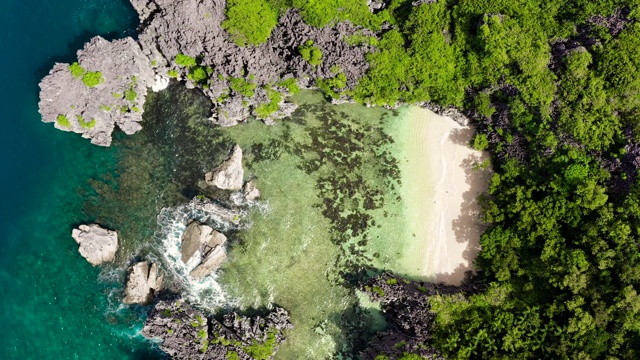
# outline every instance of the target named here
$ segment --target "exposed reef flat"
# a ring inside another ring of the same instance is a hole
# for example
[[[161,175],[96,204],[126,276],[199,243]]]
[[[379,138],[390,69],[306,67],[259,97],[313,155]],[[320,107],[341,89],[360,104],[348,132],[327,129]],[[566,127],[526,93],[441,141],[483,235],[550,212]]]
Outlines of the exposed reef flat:
[[[221,27],[226,4],[224,0],[205,1],[131,0],[139,14],[141,23],[138,41],[131,38],[109,41],[95,36],[78,54],[78,62],[73,64],[58,63],[42,81],[39,107],[44,121],[54,123],[57,129],[79,133],[96,145],[107,146],[111,145],[111,135],[116,126],[129,135],[140,130],[143,110],[148,88],[157,91],[167,87],[170,78],[185,81],[187,86],[200,88],[211,101],[212,121],[220,125],[229,126],[246,121],[249,116],[260,118],[273,125],[275,119],[291,115],[296,106],[284,99],[300,87],[314,87],[317,79],[328,79],[343,75],[346,88],[353,88],[368,69],[366,54],[374,49],[368,45],[349,45],[343,38],[358,32],[373,37],[371,32],[348,23],[340,23],[318,29],[304,23],[298,11],[290,10],[283,14],[267,42],[259,46],[239,47]],[[322,63],[314,66],[300,56],[298,47],[311,41],[323,54]]]

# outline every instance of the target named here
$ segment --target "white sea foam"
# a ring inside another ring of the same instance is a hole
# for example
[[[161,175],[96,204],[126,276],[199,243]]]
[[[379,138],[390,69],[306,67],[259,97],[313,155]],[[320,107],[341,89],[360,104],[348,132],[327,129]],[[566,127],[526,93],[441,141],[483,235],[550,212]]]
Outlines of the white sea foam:
[[[236,305],[236,301],[228,296],[217,281],[220,274],[214,273],[200,280],[193,279],[189,274],[198,264],[196,255],[186,264],[181,261],[181,237],[186,228],[188,222],[193,219],[206,224],[222,232],[237,229],[245,228],[250,225],[246,222],[236,223],[224,220],[214,212],[208,212],[201,207],[191,203],[172,208],[163,208],[158,218],[159,230],[156,235],[157,241],[161,248],[160,253],[165,270],[170,271],[174,279],[180,283],[184,297],[191,303],[200,307],[213,310],[218,307]],[[250,206],[258,210],[263,206]]]

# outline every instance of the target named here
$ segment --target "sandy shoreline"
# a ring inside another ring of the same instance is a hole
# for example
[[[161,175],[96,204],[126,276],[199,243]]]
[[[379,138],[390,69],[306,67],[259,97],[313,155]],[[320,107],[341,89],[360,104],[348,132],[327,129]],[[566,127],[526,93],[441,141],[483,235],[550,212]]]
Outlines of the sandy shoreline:
[[[413,107],[408,109],[403,119],[405,123],[401,127],[403,154],[400,164],[402,176],[402,195],[405,200],[404,215],[407,226],[407,236],[414,240],[404,250],[402,267],[403,272],[412,277],[457,284],[463,279],[465,271],[473,269],[473,261],[479,250],[479,238],[484,226],[479,222],[477,196],[487,189],[490,174],[489,170],[474,170],[474,166],[489,158],[487,154],[476,151],[466,146],[475,133],[472,129],[463,127],[452,120],[438,115],[426,109]]]

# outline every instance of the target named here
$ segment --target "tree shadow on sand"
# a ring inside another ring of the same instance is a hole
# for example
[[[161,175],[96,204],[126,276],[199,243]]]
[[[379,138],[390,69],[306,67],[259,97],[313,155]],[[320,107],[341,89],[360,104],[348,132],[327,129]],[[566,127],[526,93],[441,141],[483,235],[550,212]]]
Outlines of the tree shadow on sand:
[[[465,175],[465,182],[468,188],[462,195],[463,200],[460,206],[460,214],[451,224],[457,243],[466,243],[467,245],[462,255],[463,260],[467,263],[461,263],[451,272],[436,274],[433,280],[437,283],[443,282],[449,284],[460,284],[465,278],[466,272],[474,270],[474,261],[480,250],[480,238],[488,225],[482,222],[479,196],[487,192],[489,183],[492,173],[490,168],[482,168],[480,165],[489,160],[489,153],[471,154],[461,162]],[[455,129],[450,136],[450,140],[456,144],[468,146],[470,140],[476,132],[472,129]]]

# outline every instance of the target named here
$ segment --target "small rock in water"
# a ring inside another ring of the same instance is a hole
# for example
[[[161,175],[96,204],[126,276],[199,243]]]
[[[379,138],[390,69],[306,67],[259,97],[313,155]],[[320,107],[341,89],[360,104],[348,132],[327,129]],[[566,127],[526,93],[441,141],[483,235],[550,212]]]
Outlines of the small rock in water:
[[[245,185],[243,191],[245,199],[251,201],[255,200],[260,197],[261,193],[260,192],[256,187],[253,181],[248,181]]]
[[[225,190],[238,190],[242,189],[243,183],[244,171],[242,165],[242,150],[239,145],[235,145],[231,157],[211,172],[207,173],[205,176],[206,183],[217,188]]]
[[[224,262],[227,256],[224,246],[227,240],[226,236],[207,225],[192,220],[188,225],[182,236],[181,249],[182,261],[186,264],[190,262],[194,257],[198,256],[198,266],[189,274],[196,279],[200,279],[210,274]]]
[[[156,264],[152,264],[149,267],[149,261],[143,261],[129,267],[128,270],[127,281],[123,303],[128,304],[132,304],[149,305],[153,300],[153,296],[162,288],[163,276],[160,275]]]
[[[79,250],[80,254],[87,259],[88,262],[95,266],[102,264],[104,262],[110,262],[114,260],[118,245],[117,232],[105,229],[96,224],[89,225],[80,225],[78,229],[73,229],[72,236],[76,242],[80,245]]]

